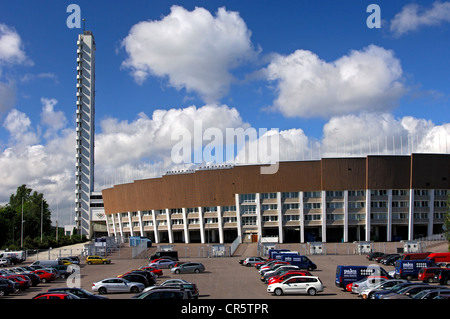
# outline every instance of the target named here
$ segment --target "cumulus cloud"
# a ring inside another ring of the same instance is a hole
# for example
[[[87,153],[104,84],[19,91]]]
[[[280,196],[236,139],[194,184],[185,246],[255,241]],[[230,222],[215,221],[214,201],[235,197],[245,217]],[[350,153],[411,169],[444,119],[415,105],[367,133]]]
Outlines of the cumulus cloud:
[[[13,29],[4,24],[0,24],[0,63],[4,64],[5,63],[24,63],[26,62],[31,63],[24,52],[21,38],[17,32]]]
[[[402,81],[402,70],[400,62],[392,51],[373,45],[371,45],[359,51],[355,50],[333,62],[329,63],[320,59],[317,55],[312,52],[304,50],[298,50],[287,56],[278,55],[274,58],[266,69],[266,75],[269,80],[277,82],[277,90],[278,96],[274,102],[273,109],[277,110],[287,117],[322,117],[327,118],[331,116],[346,114],[364,111],[387,111],[397,105],[399,97],[406,91]]]
[[[41,98],[42,107],[41,118],[41,123],[48,128],[47,129],[44,135],[47,139],[51,137],[60,130],[66,126],[67,122],[66,118],[63,112],[55,110],[55,105],[57,104],[57,100],[55,99]]]
[[[358,115],[349,115],[334,117],[327,123],[323,127],[322,150],[323,156],[364,156],[368,154],[409,154],[414,152],[425,153],[445,153],[449,151],[450,143],[450,124],[436,125],[430,120],[416,118],[409,116],[405,116],[401,118],[395,118],[392,114],[386,113],[363,113]]]
[[[96,136],[96,164],[110,169],[131,163],[135,163],[144,158],[153,161],[170,161],[172,147],[184,138],[191,139],[193,144],[199,132],[201,146],[209,142],[203,139],[204,131],[210,128],[216,128],[225,134],[226,128],[243,127],[249,126],[242,119],[238,111],[225,105],[206,105],[199,108],[192,106],[180,109],[156,110],[150,117],[141,112],[135,120],[131,122],[118,120],[114,118],[105,119],[101,123],[101,133]],[[173,136],[172,132],[177,131],[189,136]]]
[[[394,18],[391,20],[390,31],[396,36],[400,36],[411,31],[414,31],[423,26],[431,26],[438,25],[445,22],[450,22],[450,2],[441,2],[437,1],[429,8],[423,8],[414,3],[405,5],[400,13],[396,14]]]
[[[252,58],[256,53],[250,39],[251,33],[242,19],[237,12],[228,11],[224,8],[219,8],[215,16],[203,8],[197,8],[193,11],[189,11],[179,6],[172,6],[170,14],[158,21],[146,21],[140,22],[133,26],[122,44],[129,57],[123,62],[123,66],[130,69],[133,76],[138,83],[142,83],[148,76],[168,77],[169,85],[179,90],[184,88],[188,92],[196,92],[208,103],[215,102],[227,93],[231,84],[234,80],[231,70]]]

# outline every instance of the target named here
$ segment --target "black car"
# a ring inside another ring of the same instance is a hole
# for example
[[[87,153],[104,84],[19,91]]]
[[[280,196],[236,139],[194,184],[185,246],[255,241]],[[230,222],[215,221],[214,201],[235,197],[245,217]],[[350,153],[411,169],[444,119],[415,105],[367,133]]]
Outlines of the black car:
[[[380,257],[384,255],[384,253],[378,252],[372,252],[370,253],[366,256],[368,260],[372,260],[378,257]]]
[[[0,278],[0,296],[5,296],[16,291],[15,285],[11,280]]]
[[[434,278],[435,283],[436,282],[439,282],[440,285],[450,285],[450,269],[444,269],[436,271]]]
[[[154,276],[151,272],[143,270],[133,270],[129,273],[142,275],[148,280],[148,284],[151,286],[155,285],[156,284],[156,280]]]
[[[33,287],[37,286],[41,281],[40,277],[37,274],[25,272],[20,273],[18,274],[28,277],[31,281],[31,283],[32,287]]]
[[[125,279],[131,282],[136,282],[141,283],[146,287],[150,286],[149,282],[145,276],[141,274],[132,273],[128,273],[128,274],[122,276],[121,278]]]
[[[67,292],[72,294],[80,298],[81,299],[107,299],[109,298],[103,296],[94,294],[85,290],[81,288],[71,288],[65,287],[63,288],[54,288],[50,289],[47,291],[48,293],[57,292]]]

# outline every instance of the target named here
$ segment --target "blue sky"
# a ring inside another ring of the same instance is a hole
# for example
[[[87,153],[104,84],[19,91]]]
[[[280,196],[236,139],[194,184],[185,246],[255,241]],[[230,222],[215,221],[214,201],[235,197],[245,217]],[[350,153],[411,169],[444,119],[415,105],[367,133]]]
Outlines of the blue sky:
[[[81,29],[67,27],[67,6],[72,3],[78,4],[87,29],[93,31],[97,45],[96,58],[96,174],[97,188],[138,178],[151,177],[171,168],[170,153],[173,146],[163,128],[174,129],[198,118],[203,121],[203,128],[214,127],[224,130],[229,127],[277,128],[280,132],[280,160],[298,160],[328,156],[353,156],[374,153],[405,154],[412,152],[448,152],[450,148],[450,86],[450,1],[328,1],[162,1],[19,1],[0,1],[0,167],[3,183],[0,202],[5,202],[18,185],[25,184],[44,193],[52,205],[58,202],[61,212],[69,211],[74,193],[74,141],[76,41]],[[369,28],[365,22],[368,17],[367,6],[374,3],[381,9],[381,28]],[[14,35],[17,48],[6,42],[5,34]]]

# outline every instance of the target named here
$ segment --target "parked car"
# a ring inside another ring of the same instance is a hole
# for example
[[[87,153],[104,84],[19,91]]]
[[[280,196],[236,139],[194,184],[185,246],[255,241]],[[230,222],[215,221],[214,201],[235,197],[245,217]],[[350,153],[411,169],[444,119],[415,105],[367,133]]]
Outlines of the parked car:
[[[408,299],[412,296],[423,290],[432,288],[434,287],[428,284],[421,283],[417,284],[418,283],[411,285],[410,285],[392,293],[383,295],[380,299],[402,299],[405,297]]]
[[[50,293],[46,292],[44,293],[40,293],[31,299],[40,299],[38,300],[45,299],[80,299],[80,298],[70,293],[66,292],[58,292]]]
[[[142,266],[144,267],[140,267],[140,269],[146,271],[150,272],[155,275],[156,278],[163,276],[163,272],[162,270],[155,267],[149,266]]]
[[[263,262],[266,260],[260,257],[248,257],[241,263],[245,266],[251,267],[252,266],[256,264],[256,263]]]
[[[319,292],[323,292],[323,287],[322,283],[318,277],[312,276],[295,276],[297,277],[292,277],[282,282],[272,284],[267,286],[267,292],[272,293],[278,296],[285,294],[307,294],[312,296]]]
[[[398,259],[402,257],[402,255],[398,254],[388,254],[381,258],[379,262],[385,265],[388,265],[388,262],[393,258],[398,258]]]
[[[351,287],[351,293],[359,295],[362,291],[368,287],[374,286],[375,285],[381,282],[388,280],[389,279],[385,277],[375,276],[369,276],[353,283]]]
[[[107,278],[93,283],[92,290],[101,294],[120,292],[134,293],[138,293],[142,291],[145,287],[142,283],[135,282],[131,282],[125,279],[121,278]]]
[[[52,281],[53,281],[56,279],[56,275],[55,274],[42,269],[38,269],[33,272],[34,273],[40,277],[42,283],[46,283]]]
[[[300,268],[296,266],[290,265],[285,265],[278,267],[274,270],[265,272],[264,274],[260,276],[260,280],[264,282],[267,282],[270,277],[280,275],[292,270],[300,270]]]
[[[437,271],[443,269],[439,267],[425,267],[419,270],[418,279],[419,280],[423,282],[427,282],[430,283],[434,282],[434,276]]]
[[[296,276],[312,276],[312,275],[309,271],[303,270],[288,270],[288,271],[281,275],[273,276],[269,278],[268,277],[267,284],[271,284],[284,281],[285,280],[291,277]]]
[[[111,260],[110,259],[101,257],[101,256],[94,255],[92,256],[87,256],[85,260],[86,263],[90,265],[95,264],[110,264],[111,262]]]
[[[20,272],[19,275],[22,275],[28,277],[31,281],[31,286],[34,287],[38,285],[41,281],[40,277],[36,274],[29,272]]]
[[[450,289],[446,287],[444,288],[437,289],[433,288],[426,290],[424,290],[416,294],[411,298],[413,299],[437,299],[435,298],[442,295],[446,295],[450,294]]]
[[[370,299],[381,299],[383,295],[391,294],[392,293],[396,293],[403,288],[407,286],[415,285],[416,283],[411,282],[406,280],[405,282],[402,282],[392,287],[383,289],[373,293],[372,296],[374,296]]]
[[[141,294],[132,297],[132,299],[193,299],[191,292],[188,290],[173,288],[169,289],[153,289]]]
[[[176,274],[185,273],[197,273],[204,272],[205,270],[204,264],[195,262],[190,262],[188,263],[184,263],[177,267],[173,267],[171,270],[171,272]]]
[[[175,266],[176,262],[176,261],[169,259],[160,259],[155,262],[150,263],[149,266],[155,267],[158,268],[164,268],[169,269]]]
[[[199,291],[196,284],[189,282],[168,282],[168,283],[150,287],[145,288],[141,294],[151,290],[158,289],[172,289],[174,288],[187,290],[191,291],[192,297],[196,300],[199,296]]]
[[[378,257],[380,257],[384,255],[384,253],[380,252],[372,252],[367,255],[366,256],[367,259],[371,261],[372,260],[373,260]]]
[[[21,276],[22,275],[8,275],[10,276],[6,276],[6,278],[12,281],[18,282],[19,284],[19,289],[23,291],[31,287],[31,281],[29,278]]]
[[[392,289],[391,288],[400,283],[405,283],[409,281],[402,279],[390,279],[378,283],[373,286],[369,287],[367,287],[360,292],[360,296],[364,299],[374,299],[373,294],[379,291]]]
[[[62,288],[53,288],[48,290],[47,293],[54,293],[59,292],[66,293],[70,293],[76,296],[81,299],[108,299],[107,297],[94,294],[85,290],[86,289],[78,288],[74,288],[64,287]]]
[[[440,269],[442,270],[438,270],[435,274],[434,280],[435,282],[439,282],[440,285],[450,285],[450,269]]]
[[[12,281],[5,278],[0,278],[0,297],[2,296],[6,296],[16,291],[15,286],[15,285]]]
[[[150,284],[147,278],[143,275],[141,274],[129,273],[119,277],[125,279],[131,282],[137,282],[142,283],[145,287],[149,287],[150,285]]]
[[[3,258],[1,258],[0,261],[0,266],[3,267],[9,266],[11,264],[9,259]]]

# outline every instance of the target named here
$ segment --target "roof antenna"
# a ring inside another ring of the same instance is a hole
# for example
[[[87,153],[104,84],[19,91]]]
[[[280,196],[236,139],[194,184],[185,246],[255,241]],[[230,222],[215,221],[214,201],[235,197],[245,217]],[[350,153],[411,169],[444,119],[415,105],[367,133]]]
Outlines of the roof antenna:
[[[86,19],[82,19],[83,23],[83,33],[85,30],[85,23]]]

